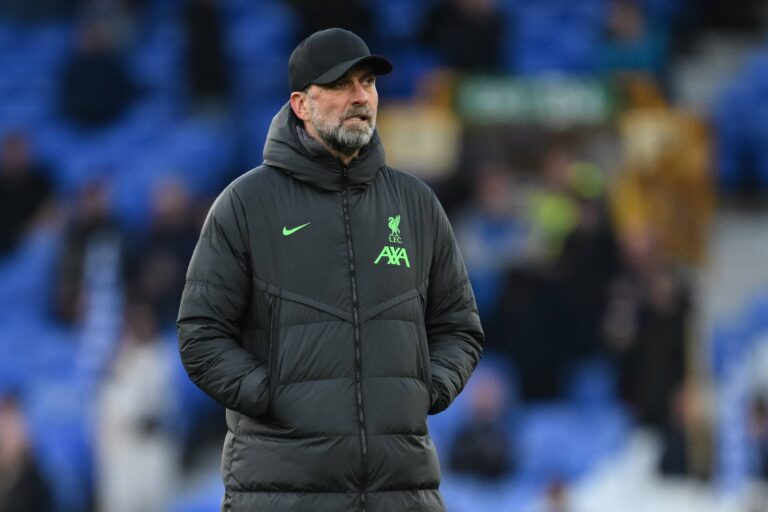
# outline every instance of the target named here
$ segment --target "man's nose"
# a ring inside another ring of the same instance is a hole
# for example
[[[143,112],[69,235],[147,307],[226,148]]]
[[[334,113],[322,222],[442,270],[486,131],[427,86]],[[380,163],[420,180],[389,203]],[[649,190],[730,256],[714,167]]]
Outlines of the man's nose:
[[[362,83],[358,82],[353,82],[352,88],[352,99],[353,103],[360,104],[364,104],[368,103],[368,99],[369,95]]]

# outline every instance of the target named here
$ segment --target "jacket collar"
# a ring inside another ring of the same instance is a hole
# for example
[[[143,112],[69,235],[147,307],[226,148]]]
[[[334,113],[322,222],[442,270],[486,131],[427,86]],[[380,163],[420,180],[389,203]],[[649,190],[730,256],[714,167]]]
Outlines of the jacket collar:
[[[329,152],[324,146],[313,139],[306,133],[301,122],[292,111],[290,103],[286,103],[272,120],[263,153],[264,163],[281,171],[298,180],[324,190],[335,191],[342,190],[343,163]],[[378,132],[374,132],[371,142],[362,148],[358,156],[349,164],[347,185],[353,190],[365,188],[385,165],[385,156]]]

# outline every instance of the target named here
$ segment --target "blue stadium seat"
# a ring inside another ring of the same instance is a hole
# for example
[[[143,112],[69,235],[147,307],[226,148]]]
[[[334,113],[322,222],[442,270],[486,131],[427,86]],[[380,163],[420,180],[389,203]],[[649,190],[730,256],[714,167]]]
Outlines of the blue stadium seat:
[[[164,175],[164,170],[171,168],[170,162],[163,158],[163,154],[155,149],[148,149],[136,158],[128,162],[115,177],[112,183],[113,199],[117,216],[126,228],[133,230],[145,229],[149,226],[150,216],[149,210],[151,189],[154,180],[161,179]]]
[[[16,26],[9,20],[0,18],[0,54],[1,54],[13,49],[16,44],[18,39]]]
[[[678,0],[643,0],[641,3],[647,16],[657,23],[668,25],[674,21],[678,17],[683,14],[685,8],[692,9],[691,5],[686,5]]]
[[[617,399],[618,378],[616,368],[608,359],[595,358],[576,362],[569,370],[564,389],[565,395],[570,402],[585,409],[594,409],[617,406]]]
[[[238,140],[240,148],[241,158],[246,168],[252,168],[261,164],[263,160],[263,147],[273,118],[287,98],[255,104],[244,110],[236,121],[238,128]]]
[[[497,481],[484,481],[474,478],[454,474],[444,471],[440,489],[451,512],[485,512],[493,510],[506,511],[528,510],[542,491],[542,483],[519,478]]]
[[[729,369],[734,363],[739,361],[745,354],[750,342],[751,334],[746,325],[742,322],[732,322],[728,323],[722,323],[715,326],[711,334],[711,347],[712,353],[711,358],[712,370],[715,378],[719,380],[725,378]]]
[[[746,373],[743,369],[746,363],[746,353],[738,363],[727,369],[718,383],[718,393],[716,431],[716,440],[717,466],[715,470],[716,478],[716,484],[722,493],[734,495],[744,492],[749,481],[752,459],[752,455],[747,437],[748,430],[747,417],[749,386]]]
[[[50,287],[55,274],[54,267],[58,250],[60,234],[50,227],[42,227],[36,229],[23,238],[13,254],[4,261],[1,271],[0,280],[3,284],[0,288],[0,311],[8,318],[18,315],[30,314],[38,318],[43,318],[48,314],[50,295]]]
[[[286,60],[296,39],[297,20],[291,9],[281,3],[272,1],[259,4],[249,8],[239,7],[239,16],[228,19],[227,46],[236,64],[251,64],[273,55],[279,55]]]
[[[154,0],[146,3],[147,4],[146,15],[149,22],[163,22],[169,19],[178,17],[180,14],[187,0]]]
[[[234,164],[234,143],[229,135],[228,122],[211,119],[196,118],[179,123],[176,127],[168,136],[165,145],[172,167],[168,169],[168,173],[175,174],[186,182],[194,193],[199,195],[216,193],[215,187],[219,184],[220,177],[231,169]]]
[[[236,100],[245,105],[277,95],[287,95],[286,63],[296,39],[297,21],[293,12],[285,6],[274,2],[266,2],[246,10],[247,14],[228,20],[227,43],[230,52],[231,66],[234,77],[234,92]]]
[[[92,450],[86,425],[89,415],[86,395],[73,388],[68,381],[47,380],[35,382],[24,395],[24,404],[35,445],[35,450],[40,461],[43,475],[51,485],[58,505],[57,510],[64,512],[78,512],[87,508],[92,478]]]
[[[505,8],[514,29],[509,32],[505,46],[507,50],[507,69],[525,74],[536,74],[556,72],[581,74],[593,72],[595,68],[595,52],[601,36],[604,21],[605,9],[603,0],[594,0],[575,3],[558,0],[546,0],[539,2],[508,2]]]
[[[224,494],[224,487],[218,471],[209,476],[203,483],[193,490],[182,495],[178,499],[171,509],[172,512],[211,512],[220,508],[222,499]]]
[[[380,39],[392,41],[396,44],[404,42],[413,42],[417,37],[425,16],[429,10],[436,2],[435,0],[391,0],[387,2],[382,2],[375,0],[365,0],[372,13],[376,29],[380,35]]]
[[[750,301],[746,308],[744,319],[748,329],[756,333],[768,332],[768,291],[763,291],[763,292],[756,294]]]
[[[521,476],[545,483],[553,479],[573,479],[583,475],[603,457],[612,453],[620,447],[629,427],[629,420],[619,407],[586,410],[567,404],[542,404],[529,407],[521,413],[517,441]]]
[[[136,80],[141,87],[146,88],[151,92],[159,90],[177,92],[182,89],[185,81],[182,64],[182,55],[183,35],[179,26],[167,25],[152,32],[150,36],[139,45],[136,51],[132,53],[130,61]]]
[[[744,178],[746,168],[749,164],[750,154],[749,134],[751,93],[745,81],[739,80],[727,89],[717,101],[713,111],[713,122],[716,134],[714,141],[716,149],[715,153],[718,184],[722,190],[728,191],[736,189]]]

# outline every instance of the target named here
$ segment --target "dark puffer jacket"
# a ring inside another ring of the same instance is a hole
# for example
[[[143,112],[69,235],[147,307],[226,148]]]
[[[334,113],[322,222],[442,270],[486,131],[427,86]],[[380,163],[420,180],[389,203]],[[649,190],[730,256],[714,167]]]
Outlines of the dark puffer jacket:
[[[483,336],[472,290],[448,221],[432,191],[416,178],[385,166],[383,150],[377,136],[347,169],[305,134],[287,104],[273,120],[265,150],[265,164],[237,179],[220,196],[211,208],[189,268],[178,321],[181,357],[192,381],[227,408],[228,431],[223,452],[224,511],[271,512],[437,512],[445,510],[439,491],[440,473],[435,449],[427,430],[426,417],[446,408],[465,385],[481,354]]]

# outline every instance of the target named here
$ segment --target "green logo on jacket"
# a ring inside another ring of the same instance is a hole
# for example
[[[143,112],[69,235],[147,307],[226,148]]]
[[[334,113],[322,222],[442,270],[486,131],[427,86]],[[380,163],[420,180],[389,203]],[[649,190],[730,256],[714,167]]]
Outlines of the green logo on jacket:
[[[402,239],[400,236],[399,223],[400,225],[400,214],[388,218],[388,225],[391,232],[389,238],[390,243],[402,243]]]
[[[406,267],[411,268],[406,249],[403,247],[385,246],[380,253],[373,264],[378,264],[385,256],[388,265],[393,265],[400,266],[403,260]],[[390,230],[389,242],[395,244],[403,244],[400,234],[399,224],[400,224],[400,214],[388,217],[388,226]]]
[[[307,223],[301,225],[290,229],[284,226],[282,232],[283,236],[289,236],[299,230],[311,224],[311,222],[307,222]]]
[[[410,265],[407,253],[405,248],[385,246],[373,264],[378,264],[383,257],[387,257],[387,264],[400,266],[402,260],[404,260],[406,267],[410,269]]]

